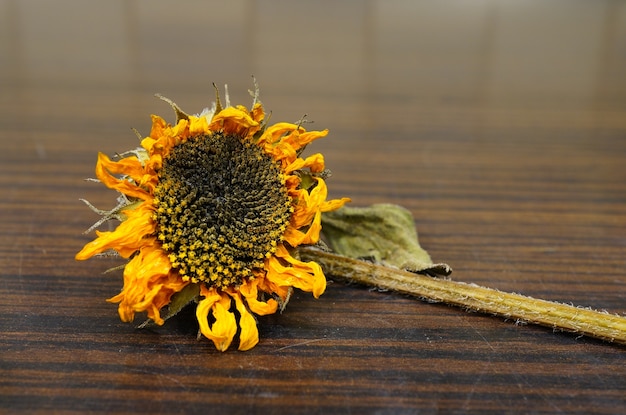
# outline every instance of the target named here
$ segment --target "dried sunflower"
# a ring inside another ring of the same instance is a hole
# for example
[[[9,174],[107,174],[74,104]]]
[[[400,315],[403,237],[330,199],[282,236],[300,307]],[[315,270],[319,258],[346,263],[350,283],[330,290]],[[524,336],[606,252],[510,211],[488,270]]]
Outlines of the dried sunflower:
[[[250,110],[242,106],[230,106],[227,93],[223,108],[218,95],[214,106],[197,115],[188,115],[168,99],[161,97],[173,107],[178,118],[173,126],[153,114],[151,133],[141,141],[141,147],[123,154],[115,161],[100,152],[96,167],[97,180],[120,193],[118,206],[110,211],[97,211],[104,216],[94,227],[110,219],[120,219],[121,223],[113,231],[101,232],[75,256],[79,260],[112,251],[129,260],[124,267],[124,285],[121,292],[107,301],[119,303],[119,315],[124,322],[132,322],[137,312],[144,312],[158,325],[165,323],[162,314],[177,296],[192,294],[198,301],[196,312],[200,332],[214,343],[217,349],[223,351],[236,341],[240,350],[247,350],[258,344],[258,331],[254,316],[274,313],[285,305],[294,287],[319,297],[325,291],[326,281],[321,268],[316,262],[303,262],[298,259],[297,246],[318,243],[321,227],[321,213],[342,207],[349,199],[327,200],[324,159],[320,153],[301,159],[300,153],[308,143],[327,135],[327,131],[306,131],[301,125],[281,122],[268,126],[257,88],[251,94],[254,99]]]

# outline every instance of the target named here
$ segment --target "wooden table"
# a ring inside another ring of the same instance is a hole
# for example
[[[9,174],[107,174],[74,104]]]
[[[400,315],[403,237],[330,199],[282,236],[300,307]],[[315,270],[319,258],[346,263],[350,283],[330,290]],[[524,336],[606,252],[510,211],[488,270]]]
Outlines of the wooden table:
[[[626,314],[626,3],[610,1],[486,2],[230,2],[226,5],[164,1],[50,2],[0,1],[0,212],[0,412],[213,413],[623,413],[626,407],[626,348],[397,295],[331,281],[320,300],[298,291],[283,314],[259,318],[260,342],[252,351],[218,353],[207,339],[197,341],[191,312],[156,330],[139,330],[118,320],[116,306],[103,301],[121,289],[120,273],[102,273],[120,261],[109,259],[75,262],[72,256],[93,236],[81,234],[97,217],[77,200],[85,197],[98,206],[113,207],[116,194],[84,179],[92,176],[98,150],[112,155],[138,145],[130,126],[147,135],[152,112],[174,119],[170,109],[151,95],[160,92],[191,112],[199,111],[213,100],[212,82],[229,84],[232,102],[249,105],[252,73],[259,80],[263,101],[275,121],[296,121],[307,113],[314,129],[330,128],[331,135],[311,148],[324,153],[334,176],[328,182],[332,197],[351,196],[356,207],[382,202],[402,204],[413,212],[421,243],[435,260],[451,264],[454,279],[622,314]]]

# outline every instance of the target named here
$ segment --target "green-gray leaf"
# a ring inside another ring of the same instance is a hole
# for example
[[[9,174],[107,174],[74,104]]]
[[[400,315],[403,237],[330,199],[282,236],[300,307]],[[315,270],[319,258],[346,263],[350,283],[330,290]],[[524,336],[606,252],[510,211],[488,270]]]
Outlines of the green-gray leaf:
[[[197,302],[198,298],[199,298],[200,288],[199,284],[190,283],[183,288],[183,289],[172,296],[170,303],[164,310],[162,317],[164,321],[166,321],[177,314],[186,306],[192,302]],[[153,326],[155,324],[152,320],[148,319],[138,327],[143,328]]]
[[[429,255],[419,244],[417,234],[411,213],[401,206],[390,204],[376,204],[368,207],[349,207],[345,206],[338,210],[325,213],[322,217],[322,229],[327,242],[334,251],[338,254],[357,259],[372,260],[383,265],[394,266],[401,269],[413,272],[442,275],[449,275],[452,270],[447,264],[434,264]]]

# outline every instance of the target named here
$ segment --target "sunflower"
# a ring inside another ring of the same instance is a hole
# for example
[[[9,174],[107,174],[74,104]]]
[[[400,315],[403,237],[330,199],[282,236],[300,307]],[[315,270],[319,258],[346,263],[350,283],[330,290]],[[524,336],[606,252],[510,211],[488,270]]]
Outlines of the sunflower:
[[[158,325],[164,324],[164,318],[176,297],[191,294],[197,302],[196,313],[200,332],[223,351],[236,342],[238,350],[247,350],[259,343],[255,315],[267,315],[283,309],[294,288],[311,293],[316,299],[324,292],[327,281],[318,263],[299,261],[297,247],[318,243],[321,229],[321,213],[342,207],[349,199],[327,200],[326,171],[322,154],[299,157],[306,144],[327,135],[327,131],[307,131],[299,124],[282,122],[268,126],[257,88],[251,94],[254,99],[250,110],[241,105],[230,106],[227,91],[223,108],[218,95],[212,108],[197,115],[188,115],[173,102],[161,96],[174,109],[177,119],[173,126],[154,114],[150,134],[141,140],[141,146],[112,159],[101,153],[97,157],[96,174],[98,181],[120,193],[117,207],[109,211],[101,211],[86,203],[103,216],[93,228],[110,219],[122,220],[114,231],[96,231],[97,238],[85,245],[75,258],[81,260],[111,252],[127,259],[123,274],[124,283],[122,291],[107,301],[119,303],[118,313],[123,322],[133,322],[136,313],[143,312]]]

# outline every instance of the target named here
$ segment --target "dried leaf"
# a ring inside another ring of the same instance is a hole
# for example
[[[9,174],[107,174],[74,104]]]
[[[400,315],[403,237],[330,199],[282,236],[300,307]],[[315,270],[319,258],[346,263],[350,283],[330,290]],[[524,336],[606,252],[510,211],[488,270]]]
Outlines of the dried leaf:
[[[192,283],[187,285],[183,289],[172,296],[171,301],[168,307],[167,313],[163,317],[163,319],[166,320],[172,317],[182,310],[186,306],[192,302],[197,302],[200,292],[200,288],[199,284]]]
[[[447,264],[434,264],[429,255],[419,244],[414,222],[411,213],[401,206],[390,204],[377,204],[367,207],[351,207],[345,206],[338,210],[325,213],[322,218],[322,229],[327,242],[336,253],[355,259],[369,260],[383,265],[392,266],[408,271],[419,273],[442,275],[449,275],[452,270]]]
[[[165,310],[162,316],[163,320],[166,321],[180,312],[184,307],[193,302],[197,302],[198,298],[199,298],[200,288],[199,284],[192,284],[194,283],[186,285],[183,289],[172,296],[170,303]],[[150,327],[156,325],[152,320],[148,319],[138,326],[140,328]]]

